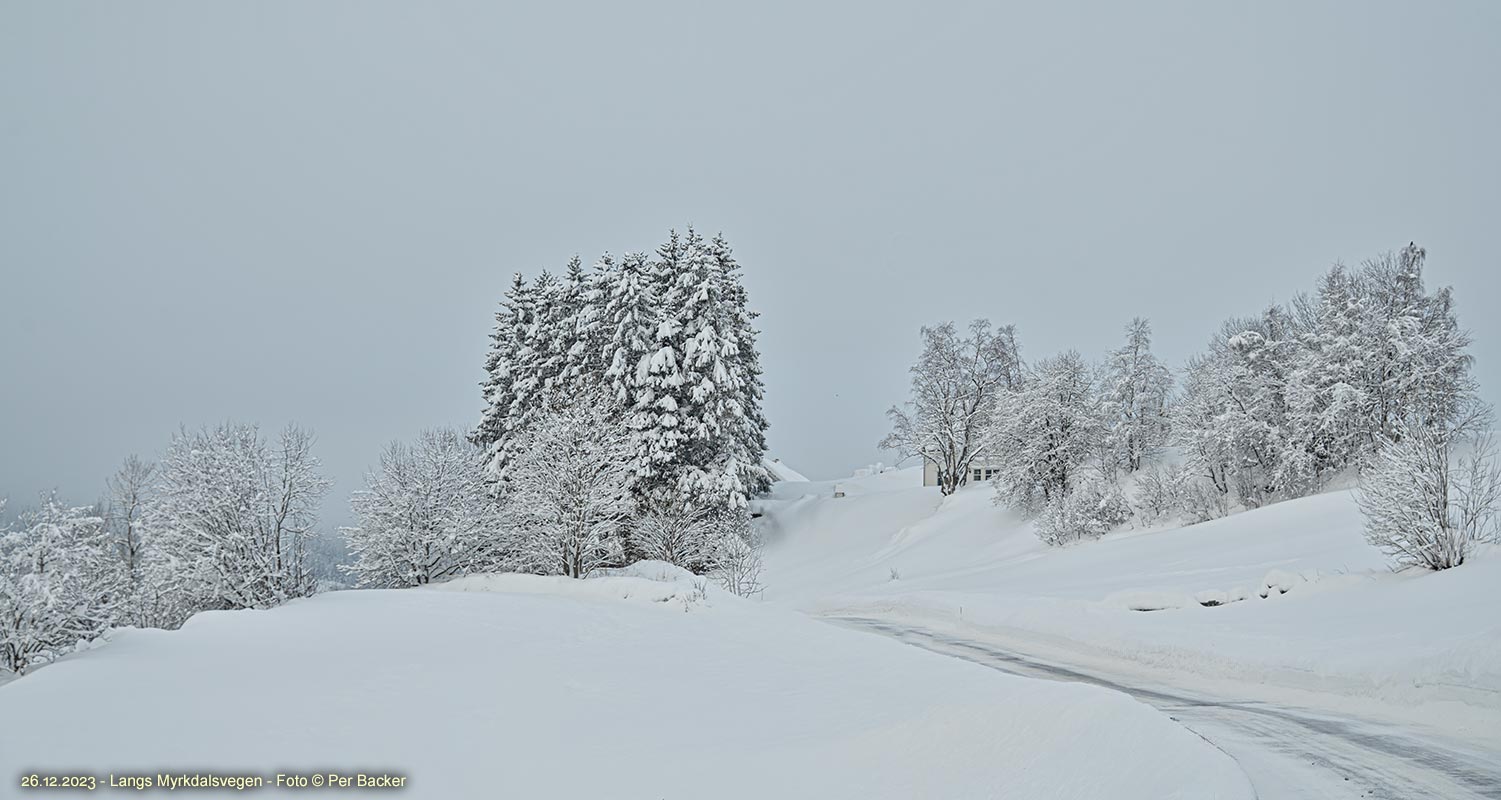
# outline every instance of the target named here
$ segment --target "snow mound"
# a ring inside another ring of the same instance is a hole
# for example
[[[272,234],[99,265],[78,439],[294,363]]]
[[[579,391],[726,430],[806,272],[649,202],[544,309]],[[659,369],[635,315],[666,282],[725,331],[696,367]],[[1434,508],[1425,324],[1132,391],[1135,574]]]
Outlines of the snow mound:
[[[707,578],[667,562],[657,561],[641,561],[623,568],[597,570],[584,580],[563,577],[512,573],[489,573],[464,576],[425,587],[429,591],[502,593],[513,594],[545,594],[565,597],[602,600],[620,600],[651,604],[676,604],[687,608],[706,603],[711,595],[717,598],[734,596],[712,585]]]
[[[1248,782],[1233,760],[1148,706],[1104,689],[1018,678],[754,602],[717,602],[690,614],[662,612],[659,606],[687,577],[659,564],[638,564],[617,574],[572,581],[513,575],[474,576],[424,590],[338,591],[262,612],[225,612],[179,631],[122,631],[105,648],[79,653],[0,688],[0,775],[87,770],[97,775],[208,771],[265,776],[264,796],[292,796],[270,784],[278,773],[389,773],[407,777],[403,798],[529,797],[909,800],[913,798],[1039,797],[1110,800],[1250,798]]]

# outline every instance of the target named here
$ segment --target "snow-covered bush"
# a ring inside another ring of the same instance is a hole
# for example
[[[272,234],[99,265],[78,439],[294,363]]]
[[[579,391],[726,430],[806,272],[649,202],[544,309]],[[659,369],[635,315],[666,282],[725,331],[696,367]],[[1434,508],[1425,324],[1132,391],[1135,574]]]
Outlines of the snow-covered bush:
[[[1154,465],[1141,471],[1137,479],[1133,507],[1142,524],[1151,525],[1180,513],[1183,478],[1181,466],[1174,465]]]
[[[675,508],[651,510],[637,516],[627,540],[632,559],[664,561],[696,572],[702,572],[714,559],[712,530],[709,515],[699,510]]]
[[[1501,470],[1490,435],[1472,435],[1462,438],[1455,432],[1418,427],[1407,429],[1400,440],[1384,446],[1361,476],[1358,503],[1365,516],[1366,539],[1391,557],[1398,566],[1441,570],[1461,565],[1477,543],[1498,540],[1497,505],[1501,500]],[[1454,453],[1456,441],[1463,442],[1465,454]]]
[[[365,490],[354,492],[350,502],[360,525],[341,530],[355,561],[344,569],[363,587],[399,587],[420,585],[475,571],[494,569],[502,563],[499,510],[488,489],[482,467],[482,452],[452,429],[424,431],[414,444],[392,443],[381,453],[379,469],[367,476]]]
[[[1116,483],[1097,480],[1086,480],[1067,494],[1056,497],[1046,505],[1036,519],[1035,530],[1042,540],[1051,545],[1058,545],[1086,538],[1096,538],[1127,522],[1133,511]]]
[[[1196,524],[1227,516],[1233,509],[1232,496],[1226,491],[1222,491],[1210,480],[1184,472],[1177,492],[1179,507],[1186,521],[1191,524]]]
[[[314,593],[317,584],[306,562],[308,539],[314,534],[319,503],[332,482],[319,474],[319,460],[312,455],[312,433],[290,425],[270,444],[254,425],[226,423],[215,428],[181,432],[174,438],[159,466],[159,479],[144,515],[148,533],[162,554],[156,590],[178,597],[188,613],[210,609],[265,608]]]
[[[22,515],[15,531],[0,531],[0,668],[19,673],[70,651],[74,646],[100,636],[115,620],[116,609],[127,586],[103,519],[90,508],[67,508],[53,495],[44,496],[38,508]]]
[[[716,514],[711,521],[713,547],[710,574],[724,589],[742,597],[755,596],[764,590],[761,577],[764,568],[761,541],[748,516],[743,510],[735,509]]]
[[[613,423],[615,408],[600,397],[585,396],[561,409],[544,413],[520,440],[521,446],[511,465],[502,500],[509,546],[521,570],[582,578],[598,567],[619,565],[624,559],[625,528],[635,508],[631,492],[631,468],[635,461],[635,448],[627,432]]]

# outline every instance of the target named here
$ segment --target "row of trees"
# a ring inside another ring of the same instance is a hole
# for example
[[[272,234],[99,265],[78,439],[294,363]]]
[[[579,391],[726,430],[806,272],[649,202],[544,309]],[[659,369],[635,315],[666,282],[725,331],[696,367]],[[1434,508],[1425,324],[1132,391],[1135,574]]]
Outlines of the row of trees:
[[[1135,516],[1149,524],[1171,515],[1199,521],[1320,490],[1336,475],[1365,470],[1371,480],[1405,481],[1424,464],[1448,463],[1456,441],[1484,428],[1489,419],[1470,373],[1469,337],[1459,326],[1450,289],[1427,292],[1423,283],[1424,250],[1412,244],[1351,269],[1336,265],[1323,276],[1315,292],[1224,323],[1203,352],[1190,359],[1176,388],[1173,373],[1152,354],[1150,326],[1140,318],[1129,324],[1125,342],[1095,366],[1071,350],[1024,366],[1012,327],[996,329],[978,320],[962,338],[949,323],[924,330],[924,352],[912,369],[912,401],[889,412],[894,428],[881,445],[934,461],[945,495],[969,480],[978,464],[993,478],[997,501],[1036,517],[1038,534],[1053,544],[1101,534]],[[1466,542],[1494,536],[1493,519],[1481,511],[1487,503],[1452,504],[1430,498],[1457,492],[1483,499],[1497,493],[1485,460],[1470,462],[1442,491],[1430,489],[1424,509],[1436,540],[1462,529],[1445,545],[1404,542],[1395,507],[1385,516],[1375,508],[1415,492],[1366,492],[1371,539],[1402,562],[1444,567],[1462,560]],[[1136,492],[1126,499],[1120,478],[1129,475]],[[1469,522],[1447,521],[1451,512]],[[1176,458],[1159,458],[1169,448]]]
[[[631,491],[641,505],[656,508],[744,508],[749,497],[764,490],[771,480],[762,463],[767,425],[762,409],[763,388],[752,313],[729,244],[720,236],[706,241],[691,228],[683,236],[674,231],[653,256],[630,252],[618,260],[606,254],[592,271],[585,271],[576,257],[561,280],[545,271],[529,284],[518,273],[497,314],[483,387],[484,412],[470,439],[486,450],[491,477],[504,488],[535,421],[580,397],[607,398],[613,410],[608,427],[624,432],[631,446]]]
[[[361,587],[390,588],[424,585],[463,574],[506,571],[585,577],[594,570],[642,559],[660,560],[715,577],[724,587],[743,595],[758,592],[757,572],[759,544],[743,508],[642,507],[633,493],[636,450],[629,433],[615,425],[620,411],[607,398],[587,397],[540,414],[528,428],[508,468],[508,478],[500,495],[486,470],[486,453],[453,429],[425,431],[414,444],[392,443],[351,502],[360,524],[342,530],[354,562],[345,568]]]
[[[49,492],[9,530],[0,530],[0,667],[18,672],[57,655],[115,625],[174,628],[200,610],[270,607],[314,592],[318,586],[308,556],[320,501],[330,485],[311,452],[312,435],[292,425],[270,442],[252,425],[225,424],[214,428],[179,432],[158,464],[131,456],[108,481],[106,498],[93,506],[71,507]]]

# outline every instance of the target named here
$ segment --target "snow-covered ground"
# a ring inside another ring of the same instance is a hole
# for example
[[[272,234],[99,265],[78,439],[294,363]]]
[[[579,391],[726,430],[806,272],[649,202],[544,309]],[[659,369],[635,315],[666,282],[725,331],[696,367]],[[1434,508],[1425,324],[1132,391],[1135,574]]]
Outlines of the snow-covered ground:
[[[435,589],[333,592],[270,611],[212,612],[196,616],[179,632],[123,630],[101,647],[72,656],[0,688],[0,776],[86,770],[99,777],[189,772],[273,776],[280,773],[389,773],[407,776],[406,797],[721,798],[1249,798],[1249,783],[1233,760],[1145,704],[1103,689],[1000,675],[985,668],[724,594],[666,565],[650,564],[586,581],[511,575],[470,577]]]
[[[1501,589],[1501,558],[1493,550],[1446,573],[1393,573],[1361,536],[1360,517],[1349,491],[1326,493],[1186,528],[1123,532],[1060,549],[1040,544],[1029,524],[992,504],[990,486],[971,486],[946,499],[922,484],[919,469],[903,469],[838,481],[780,483],[759,509],[772,544],[768,557],[768,600],[901,637],[915,644],[984,663],[1016,657],[1126,688],[1149,687],[1137,696],[1187,691],[1199,702],[1242,701],[1286,711],[1381,722],[1442,749],[1476,747],[1485,761],[1501,753],[1501,626],[1496,596]]]

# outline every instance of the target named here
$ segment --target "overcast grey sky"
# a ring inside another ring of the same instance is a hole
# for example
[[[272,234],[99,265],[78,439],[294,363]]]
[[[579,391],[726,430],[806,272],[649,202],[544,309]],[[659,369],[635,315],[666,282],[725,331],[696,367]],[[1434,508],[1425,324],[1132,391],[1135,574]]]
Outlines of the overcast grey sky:
[[[178,425],[253,419],[272,429],[293,418],[318,431],[320,456],[338,482],[325,516],[345,521],[345,498],[386,441],[435,424],[472,425],[490,317],[511,272],[563,267],[570,256],[655,247],[672,225],[724,232],[736,248],[760,318],[773,452],[814,477],[834,477],[877,458],[885,408],[904,397],[919,324],[981,316],[1017,324],[1026,357],[1072,347],[1098,357],[1134,314],[1152,318],[1162,356],[1179,365],[1224,319],[1312,287],[1318,271],[1416,241],[1429,248],[1429,283],[1454,285],[1489,397],[1500,383],[1501,2],[975,3],[704,3],[286,2],[0,2],[0,494],[27,503],[44,486],[87,502],[126,453],[157,454]]]

